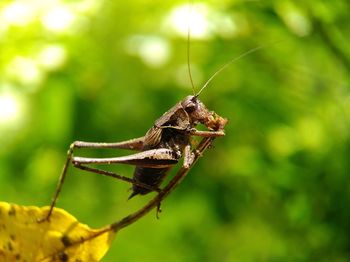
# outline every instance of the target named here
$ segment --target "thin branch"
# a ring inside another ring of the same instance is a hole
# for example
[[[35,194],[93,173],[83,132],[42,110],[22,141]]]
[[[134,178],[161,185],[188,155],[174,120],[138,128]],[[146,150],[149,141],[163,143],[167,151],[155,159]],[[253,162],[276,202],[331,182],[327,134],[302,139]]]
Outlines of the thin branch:
[[[182,167],[173,178],[161,192],[142,208],[138,211],[128,216],[117,222],[110,225],[108,229],[113,230],[116,232],[125,227],[135,222],[160,204],[176,187],[185,177],[189,171],[193,166],[198,159],[211,144],[214,139],[213,137],[210,138],[206,138],[202,139],[200,143],[194,152],[195,156],[193,161],[188,168]]]
[[[63,250],[58,250],[57,254],[64,251],[64,249],[68,248],[72,246],[78,245],[95,238],[101,235],[112,231],[116,232],[130,225],[138,220],[144,216],[161,203],[181,182],[196,162],[211,145],[215,137],[204,137],[200,142],[194,151],[194,158],[191,164],[187,168],[181,167],[174,177],[170,181],[158,194],[143,207],[137,211],[125,217],[120,220],[105,227],[100,230],[93,235],[83,239],[79,239],[78,241],[72,241],[69,246],[65,246]]]

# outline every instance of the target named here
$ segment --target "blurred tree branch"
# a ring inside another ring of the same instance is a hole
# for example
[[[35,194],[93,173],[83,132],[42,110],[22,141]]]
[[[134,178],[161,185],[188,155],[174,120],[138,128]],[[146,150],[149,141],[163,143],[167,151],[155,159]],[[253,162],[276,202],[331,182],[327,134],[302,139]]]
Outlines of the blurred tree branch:
[[[317,19],[313,18],[313,21],[314,27],[320,35],[323,40],[323,42],[326,46],[333,54],[344,66],[349,72],[350,70],[350,59],[347,54],[334,40],[333,32],[331,32],[331,29],[327,28],[325,24]]]

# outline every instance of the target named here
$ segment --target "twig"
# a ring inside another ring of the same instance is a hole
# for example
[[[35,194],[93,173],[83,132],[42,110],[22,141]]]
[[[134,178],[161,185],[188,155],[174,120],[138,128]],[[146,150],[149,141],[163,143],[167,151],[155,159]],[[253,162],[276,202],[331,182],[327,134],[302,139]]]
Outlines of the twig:
[[[168,196],[185,177],[189,171],[191,169],[198,159],[212,143],[215,138],[213,137],[204,137],[200,142],[193,152],[195,157],[188,167],[181,167],[177,173],[163,189],[151,200],[147,204],[137,211],[125,217],[120,220],[105,227],[100,230],[94,234],[86,238],[75,241],[70,242],[69,246],[65,246],[63,250],[56,251],[57,254],[64,251],[64,249],[68,248],[72,246],[79,245],[85,242],[93,239],[101,235],[112,231],[116,232],[137,221],[156,207]]]
[[[108,228],[116,232],[125,227],[135,222],[154,208],[158,206],[161,201],[165,199],[176,187],[184,178],[188,172],[198,159],[211,144],[214,138],[204,138],[197,147],[194,152],[195,156],[194,160],[188,168],[182,167],[173,178],[162,191],[142,208],[138,211],[126,217],[115,223],[111,224]]]

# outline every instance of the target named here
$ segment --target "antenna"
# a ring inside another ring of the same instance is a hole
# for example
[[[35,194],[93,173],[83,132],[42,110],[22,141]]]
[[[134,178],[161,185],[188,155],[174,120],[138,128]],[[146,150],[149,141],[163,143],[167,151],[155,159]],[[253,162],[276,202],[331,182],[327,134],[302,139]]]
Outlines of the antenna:
[[[258,46],[243,53],[237,57],[229,61],[216,71],[206,82],[200,90],[195,96],[197,96],[198,97],[201,93],[209,84],[216,76],[224,70],[230,65],[240,59],[263,48],[266,46],[264,45],[260,45],[262,46]]]
[[[189,6],[188,13],[189,13],[188,17],[187,34],[187,65],[189,77],[193,93],[193,95],[196,95],[195,88],[192,76],[190,61],[190,45],[191,27],[191,15],[193,4],[193,0],[191,0],[189,4]]]

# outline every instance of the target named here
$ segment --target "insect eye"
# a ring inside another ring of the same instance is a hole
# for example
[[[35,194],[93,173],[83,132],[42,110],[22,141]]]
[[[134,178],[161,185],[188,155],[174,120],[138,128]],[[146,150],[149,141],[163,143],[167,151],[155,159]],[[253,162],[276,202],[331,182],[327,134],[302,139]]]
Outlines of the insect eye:
[[[191,103],[192,104],[190,104],[185,108],[186,112],[191,113],[195,111],[196,107],[196,105]]]

